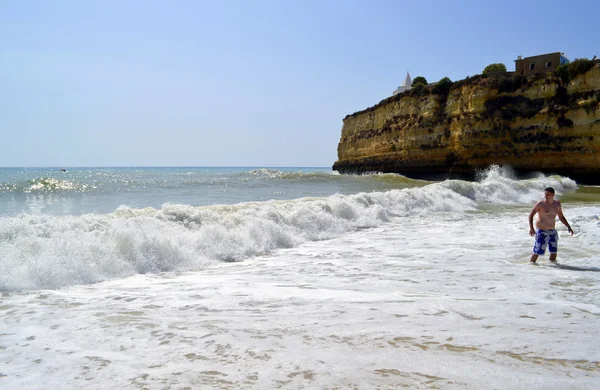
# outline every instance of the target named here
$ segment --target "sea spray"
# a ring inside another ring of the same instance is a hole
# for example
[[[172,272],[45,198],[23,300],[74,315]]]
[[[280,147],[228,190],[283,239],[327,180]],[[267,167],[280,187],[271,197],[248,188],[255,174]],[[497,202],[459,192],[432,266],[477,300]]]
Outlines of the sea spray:
[[[486,203],[508,205],[527,205],[540,199],[545,187],[553,187],[559,195],[569,191],[573,191],[577,189],[576,182],[568,178],[557,176],[545,176],[541,174],[537,177],[525,180],[519,180],[515,179],[511,169],[507,167],[494,165],[484,171],[480,172],[478,181],[472,182],[457,180],[448,180],[438,184],[444,186],[464,196],[468,197],[481,203]]]

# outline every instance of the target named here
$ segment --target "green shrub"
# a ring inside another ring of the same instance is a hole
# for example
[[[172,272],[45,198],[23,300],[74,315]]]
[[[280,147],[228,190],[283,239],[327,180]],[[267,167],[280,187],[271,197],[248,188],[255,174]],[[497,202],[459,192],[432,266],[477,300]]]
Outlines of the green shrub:
[[[409,96],[423,96],[429,94],[429,89],[425,87],[427,86],[425,84],[421,83],[414,84],[413,82],[413,86],[408,92]]]
[[[590,70],[594,66],[594,62],[586,58],[579,58],[570,63],[561,65],[557,67],[556,72],[557,76],[561,79],[563,83],[569,83],[572,79],[578,75],[583,74]]]
[[[433,91],[438,94],[447,95],[453,83],[448,77],[444,77],[435,85]]]
[[[507,72],[507,70],[506,66],[502,63],[494,63],[485,67],[482,73],[483,74],[495,73],[500,72]]]
[[[556,72],[557,75],[562,81],[565,84],[570,82],[569,68],[569,64],[564,64],[557,67]]]
[[[426,79],[422,76],[418,76],[413,79],[412,86],[414,87],[418,84],[420,84],[427,85],[428,83]]]
[[[594,62],[586,58],[579,58],[581,59],[576,59],[572,62],[568,64],[568,69],[570,78],[573,79],[575,76],[586,73],[588,71],[594,66]]]

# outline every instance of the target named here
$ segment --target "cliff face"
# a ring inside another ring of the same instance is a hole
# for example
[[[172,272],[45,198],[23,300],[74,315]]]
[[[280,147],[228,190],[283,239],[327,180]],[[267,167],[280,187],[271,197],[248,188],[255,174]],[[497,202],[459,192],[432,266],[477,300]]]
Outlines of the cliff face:
[[[572,78],[569,83],[563,83],[556,75],[545,75],[532,78],[517,76],[476,77],[455,83],[449,90],[443,91],[431,86],[409,91],[388,99],[369,109],[348,116],[344,119],[337,160],[332,169],[345,173],[377,171],[399,173],[411,177],[440,178],[452,177],[473,178],[476,171],[494,164],[510,165],[518,172],[540,171],[568,176],[582,183],[600,184],[600,64],[584,73]]]

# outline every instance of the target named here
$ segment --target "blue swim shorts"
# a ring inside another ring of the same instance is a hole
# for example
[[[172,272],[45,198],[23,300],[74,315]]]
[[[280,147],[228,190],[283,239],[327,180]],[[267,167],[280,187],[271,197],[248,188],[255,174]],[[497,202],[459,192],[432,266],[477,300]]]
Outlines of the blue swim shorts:
[[[533,253],[540,255],[544,255],[547,247],[550,253],[557,253],[558,243],[558,232],[554,229],[548,230],[544,230],[538,229],[535,237],[535,241],[533,249]]]

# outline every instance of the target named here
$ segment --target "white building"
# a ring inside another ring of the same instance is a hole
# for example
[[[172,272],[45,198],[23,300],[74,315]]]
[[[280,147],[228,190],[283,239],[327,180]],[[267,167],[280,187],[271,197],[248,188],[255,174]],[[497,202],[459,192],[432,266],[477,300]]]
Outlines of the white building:
[[[400,93],[411,89],[412,87],[412,80],[408,71],[407,72],[407,73],[404,81],[402,85],[397,88],[393,93],[393,95],[399,94]]]

